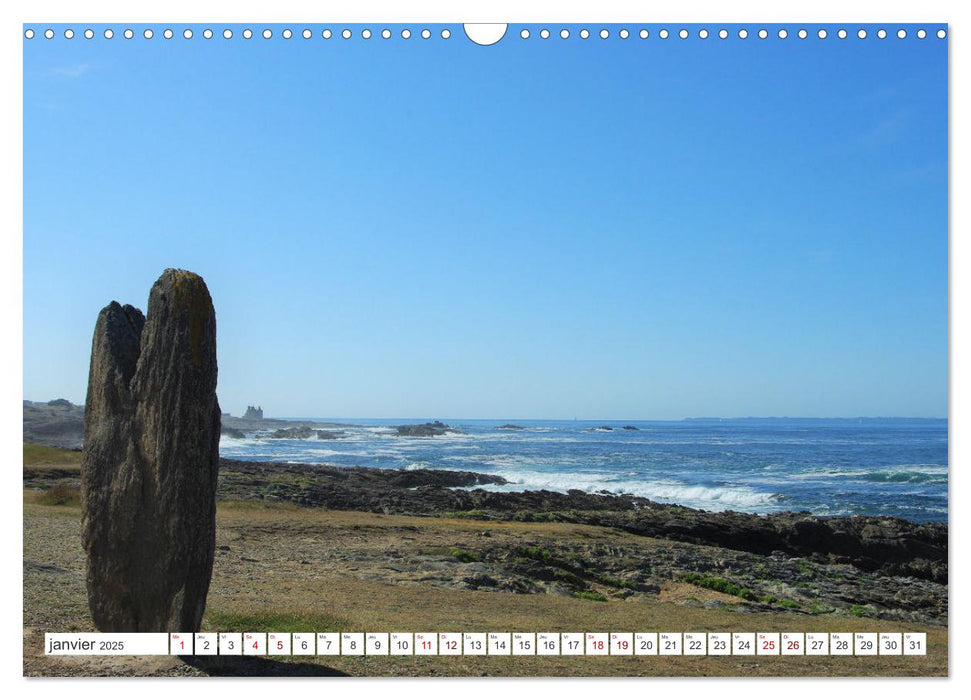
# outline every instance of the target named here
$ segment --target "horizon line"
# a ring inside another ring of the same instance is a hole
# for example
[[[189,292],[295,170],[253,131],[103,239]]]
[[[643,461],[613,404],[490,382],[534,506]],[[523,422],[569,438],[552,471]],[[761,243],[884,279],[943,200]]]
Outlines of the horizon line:
[[[782,420],[893,420],[946,421],[950,416],[868,415],[834,416],[751,415],[745,416],[686,416],[679,418],[601,418],[512,417],[474,417],[414,416],[292,416],[265,416],[262,420],[302,420],[325,421],[349,420],[452,420],[522,421],[603,422],[669,422],[704,421]],[[74,403],[60,397],[45,401],[37,401],[25,398],[21,401],[42,405],[61,400],[69,401],[71,405],[80,408],[84,407],[84,403]],[[244,419],[241,415],[223,412],[224,417]]]
[[[569,422],[666,422],[772,420],[840,420],[844,421],[861,420],[875,421],[882,420],[947,421],[949,416],[878,416],[788,416],[736,416],[730,417],[708,416],[688,416],[680,418],[558,418],[552,417],[536,418],[520,417],[516,418],[500,417],[391,416],[264,416],[263,420],[304,420],[327,421],[350,420],[445,420],[460,421],[464,420],[483,421],[546,421]],[[228,417],[243,419],[243,416],[228,415]]]

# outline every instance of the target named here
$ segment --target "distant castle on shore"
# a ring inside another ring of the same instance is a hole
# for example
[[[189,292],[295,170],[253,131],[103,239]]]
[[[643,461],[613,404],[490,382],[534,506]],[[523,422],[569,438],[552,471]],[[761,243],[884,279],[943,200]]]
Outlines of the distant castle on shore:
[[[243,416],[244,419],[248,419],[263,420],[263,411],[262,407],[248,406]]]

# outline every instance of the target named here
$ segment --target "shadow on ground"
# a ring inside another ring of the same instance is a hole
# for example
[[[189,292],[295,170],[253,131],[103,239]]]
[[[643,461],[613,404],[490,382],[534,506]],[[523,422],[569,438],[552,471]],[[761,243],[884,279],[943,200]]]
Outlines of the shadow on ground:
[[[348,674],[326,666],[301,662],[287,662],[257,657],[226,657],[180,656],[180,661],[211,676],[274,676],[307,677],[312,676],[331,677],[348,676]]]

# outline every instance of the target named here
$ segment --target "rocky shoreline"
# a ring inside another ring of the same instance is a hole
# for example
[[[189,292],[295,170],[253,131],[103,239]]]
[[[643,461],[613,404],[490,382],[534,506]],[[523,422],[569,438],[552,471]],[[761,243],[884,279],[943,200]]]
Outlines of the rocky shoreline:
[[[353,555],[345,564],[359,577],[392,583],[415,582],[454,589],[566,595],[594,600],[655,598],[678,586],[703,592],[697,604],[741,612],[780,612],[900,620],[946,627],[948,615],[948,526],[878,517],[822,517],[800,512],[762,516],[733,512],[711,512],[658,503],[640,497],[603,493],[534,491],[516,492],[488,490],[506,482],[502,477],[471,472],[436,470],[390,470],[220,459],[217,498],[223,501],[289,505],[320,511],[344,511],[438,519],[455,518],[477,523],[477,536],[458,539],[440,551],[415,550],[407,540],[388,550]],[[610,538],[610,543],[552,536],[512,540],[493,536],[500,524],[519,523],[538,532],[567,525],[594,527]],[[24,468],[24,488],[45,490],[57,485],[70,488],[77,480],[76,470],[49,468]]]
[[[947,526],[876,517],[821,517],[802,512],[762,516],[733,512],[706,512],[627,495],[539,491],[511,492],[485,490],[480,486],[504,484],[502,477],[465,472],[437,470],[406,471],[222,460],[220,471],[219,498],[291,503],[304,507],[398,515],[459,518],[481,521],[486,534],[490,522],[569,523],[594,526],[633,535],[616,547],[608,548],[552,539],[512,547],[493,545],[487,535],[472,543],[460,543],[448,553],[434,557],[402,557],[393,552],[371,563],[355,562],[376,577],[387,578],[389,568],[400,576],[414,575],[450,587],[600,597],[650,596],[674,580],[725,594],[721,604],[746,612],[773,610],[907,620],[942,625],[947,621]]]
[[[615,528],[639,535],[739,550],[766,555],[776,552],[834,564],[848,564],[866,572],[919,578],[939,583],[947,583],[947,525],[933,523],[915,523],[897,518],[864,516],[824,517],[791,512],[762,516],[729,511],[711,512],[655,502],[640,497],[602,493],[536,491],[504,492],[455,488],[506,483],[501,477],[470,472],[435,470],[406,471],[255,462],[221,459],[220,495],[225,496],[289,501],[303,506],[409,515],[448,515],[487,520],[570,522]]]

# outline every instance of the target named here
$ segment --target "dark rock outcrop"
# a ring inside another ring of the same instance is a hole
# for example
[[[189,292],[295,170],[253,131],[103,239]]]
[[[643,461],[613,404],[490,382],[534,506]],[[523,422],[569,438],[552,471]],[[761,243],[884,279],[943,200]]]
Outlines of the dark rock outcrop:
[[[217,483],[220,412],[215,392],[217,375],[215,311],[203,278],[187,271],[166,270],[151,289],[147,318],[136,308],[114,302],[100,312],[94,333],[85,416],[84,446],[81,469],[83,542],[87,555],[87,585],[89,605],[96,628],[105,631],[198,631],[211,578],[215,540],[215,492]]]
[[[220,434],[237,439],[244,439],[246,436],[244,432],[239,430],[225,425],[221,425]]]
[[[506,424],[497,426],[496,430],[512,430],[517,431],[524,430],[523,426],[512,424]]]
[[[309,439],[315,435],[315,431],[309,427],[303,426],[283,429],[278,429],[266,437],[276,439]]]
[[[444,423],[437,421],[422,424],[394,426],[398,436],[417,437],[431,437],[443,435],[450,432],[457,432]]]
[[[639,430],[639,428],[633,425],[626,425],[621,429],[631,431],[635,431]]]
[[[318,439],[323,440],[334,440],[339,439],[345,436],[345,433],[342,431],[324,430],[317,430],[316,433]]]

